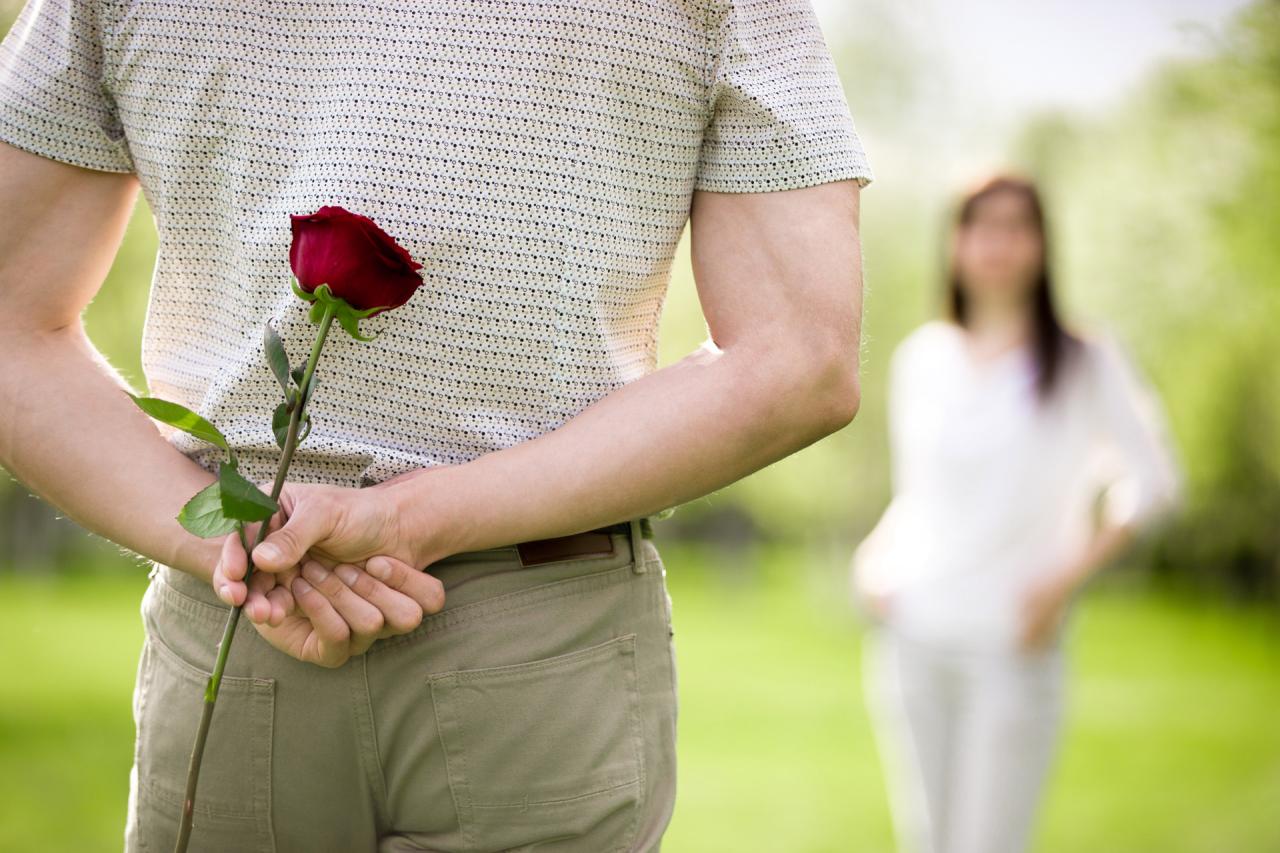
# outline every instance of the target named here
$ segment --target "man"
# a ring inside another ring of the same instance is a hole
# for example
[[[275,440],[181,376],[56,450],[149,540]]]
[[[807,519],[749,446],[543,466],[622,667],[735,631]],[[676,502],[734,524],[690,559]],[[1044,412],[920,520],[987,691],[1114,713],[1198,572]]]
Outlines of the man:
[[[676,687],[668,595],[648,516],[726,485],[847,425],[858,411],[861,292],[858,192],[872,177],[809,0],[405,4],[31,0],[0,48],[0,204],[10,217],[1,237],[0,463],[80,524],[154,561],[133,710],[138,731],[126,849],[172,847],[199,700],[230,605],[245,603],[203,758],[194,833],[219,849],[416,851],[469,849],[656,850],[674,808]],[[279,457],[268,419],[277,393],[261,352],[262,324],[272,316],[287,345],[302,350],[314,333],[288,283],[289,216],[334,203],[373,218],[424,264],[424,285],[407,305],[364,321],[375,342],[330,339],[317,372],[313,435],[299,449],[248,586],[238,539],[197,540],[173,521],[180,506],[215,476],[218,451],[183,433],[157,430],[85,338],[78,318],[108,270],[140,187],[156,219],[160,243],[142,344],[149,393],[194,408],[229,435],[247,477],[268,484]],[[676,364],[656,370],[656,330],[676,245],[686,221],[709,340]]]

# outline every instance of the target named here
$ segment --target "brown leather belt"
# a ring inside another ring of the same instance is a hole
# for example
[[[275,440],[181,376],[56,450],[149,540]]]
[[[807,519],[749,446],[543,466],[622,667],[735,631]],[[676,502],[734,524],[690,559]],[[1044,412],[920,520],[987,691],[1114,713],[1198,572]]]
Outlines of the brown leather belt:
[[[629,534],[632,522],[620,522],[590,530],[564,536],[525,541],[515,544],[522,565],[526,566],[560,560],[576,556],[614,553],[614,533]],[[641,535],[646,538],[652,538],[652,529],[649,516],[639,519]]]

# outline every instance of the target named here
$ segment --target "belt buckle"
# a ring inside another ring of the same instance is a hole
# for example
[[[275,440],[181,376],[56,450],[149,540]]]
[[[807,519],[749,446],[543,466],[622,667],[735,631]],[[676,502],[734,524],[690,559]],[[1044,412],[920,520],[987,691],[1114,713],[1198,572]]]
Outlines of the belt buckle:
[[[522,567],[557,561],[577,556],[598,555],[611,555],[615,553],[613,538],[608,532],[588,531],[564,536],[533,540],[517,543],[516,548]]]

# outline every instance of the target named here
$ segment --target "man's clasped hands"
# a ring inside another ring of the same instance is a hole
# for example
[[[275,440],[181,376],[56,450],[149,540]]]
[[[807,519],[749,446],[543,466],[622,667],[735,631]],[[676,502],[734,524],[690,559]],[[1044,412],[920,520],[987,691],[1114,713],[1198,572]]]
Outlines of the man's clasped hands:
[[[270,645],[302,661],[335,668],[367,650],[377,639],[408,633],[420,624],[425,615],[441,611],[444,605],[444,585],[419,566],[422,531],[408,531],[389,487],[430,469],[417,469],[370,487],[357,489],[329,485],[286,483],[279,497],[280,512],[268,520],[268,536],[253,549],[254,571],[246,584],[247,557],[238,532],[223,538],[219,558],[209,582],[227,605],[244,605],[242,613]],[[253,547],[261,523],[246,525],[245,538]],[[271,483],[259,485],[269,492]]]

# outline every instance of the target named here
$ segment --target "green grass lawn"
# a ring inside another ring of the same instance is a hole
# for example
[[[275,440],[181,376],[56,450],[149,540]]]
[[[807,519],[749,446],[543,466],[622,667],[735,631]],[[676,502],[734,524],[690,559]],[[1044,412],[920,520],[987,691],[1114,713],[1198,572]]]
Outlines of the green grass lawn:
[[[673,598],[680,694],[678,803],[664,850],[688,853],[724,851],[888,851],[892,849],[883,785],[858,678],[859,629],[844,603],[841,568],[830,560],[782,550],[728,560],[661,542]],[[1048,794],[1036,846],[1037,851],[1280,851],[1280,630],[1274,615],[1208,601],[1200,606],[1111,584],[1092,591],[1083,601],[1071,640],[1072,676],[1066,737]],[[8,640],[0,668],[0,851],[120,850],[133,736],[130,699],[141,634],[138,606],[146,581],[144,570],[114,577],[0,580],[0,617]]]

